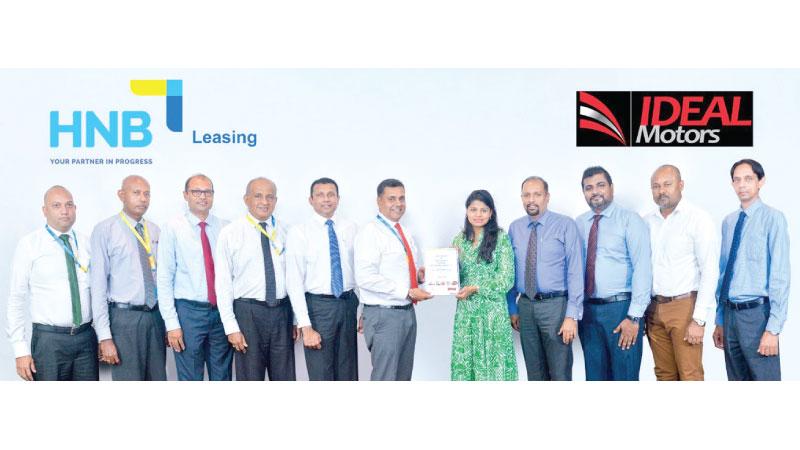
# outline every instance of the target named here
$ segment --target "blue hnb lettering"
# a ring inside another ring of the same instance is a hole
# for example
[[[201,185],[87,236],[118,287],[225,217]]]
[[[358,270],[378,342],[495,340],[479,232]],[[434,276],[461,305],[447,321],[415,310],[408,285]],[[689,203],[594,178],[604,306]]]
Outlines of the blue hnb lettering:
[[[59,122],[59,111],[50,111],[50,147],[54,148],[60,145],[59,138],[61,134],[72,134],[72,147],[82,147],[83,135],[85,130],[85,144],[87,148],[94,148],[98,134],[108,146],[113,148],[118,147],[121,127],[122,147],[144,147],[152,143],[152,133],[148,130],[151,120],[149,114],[143,111],[123,111],[120,118],[119,111],[110,111],[106,123],[93,111],[87,111],[83,114],[79,111],[72,112],[72,124],[63,124]]]

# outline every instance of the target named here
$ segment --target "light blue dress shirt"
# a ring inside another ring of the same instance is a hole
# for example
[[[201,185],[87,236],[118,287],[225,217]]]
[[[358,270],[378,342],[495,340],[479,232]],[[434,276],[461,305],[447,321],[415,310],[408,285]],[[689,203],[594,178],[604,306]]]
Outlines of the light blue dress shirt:
[[[790,282],[790,266],[789,239],[787,223],[783,213],[765,204],[759,198],[744,211],[746,218],[743,224],[740,244],[734,264],[728,299],[733,302],[744,302],[764,297],[769,297],[770,305],[770,315],[765,329],[774,334],[780,333],[787,316],[788,301]],[[724,304],[719,303],[720,290],[732,244],[735,227],[741,208],[726,217],[723,221],[720,266],[720,276],[716,294],[718,301],[716,319],[716,325],[723,325]]]
[[[595,271],[595,292],[592,297],[603,298],[623,293],[631,293],[631,303],[627,314],[634,317],[642,317],[651,300],[652,266],[649,230],[643,219],[635,213],[620,207],[613,203],[600,213],[602,217],[598,224],[597,249]],[[584,244],[584,267],[589,234],[595,213],[591,210],[579,216],[576,220]]]
[[[161,313],[168,331],[180,328],[174,304],[174,298],[204,302],[208,302],[208,292],[199,218],[188,211],[184,214],[174,218],[167,223],[161,232],[157,260],[158,274],[157,278],[158,298]],[[206,234],[209,240],[213,254],[221,228],[229,223],[211,214],[206,219]]]

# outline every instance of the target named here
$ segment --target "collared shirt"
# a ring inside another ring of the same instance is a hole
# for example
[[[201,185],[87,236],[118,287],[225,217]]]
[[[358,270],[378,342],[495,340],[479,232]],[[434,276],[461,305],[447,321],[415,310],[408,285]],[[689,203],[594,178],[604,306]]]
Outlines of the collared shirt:
[[[641,318],[650,302],[652,275],[652,265],[649,232],[646,224],[638,214],[620,207],[613,203],[600,213],[602,217],[598,224],[597,247],[595,270],[595,290],[594,297],[603,298],[623,293],[631,293],[631,303],[627,315]],[[588,239],[595,213],[592,209],[576,218],[583,242],[585,256],[588,243]]]
[[[719,242],[711,216],[690,203],[684,198],[665,219],[658,208],[644,217],[650,232],[653,271],[652,294],[670,297],[697,291],[697,297],[692,318],[706,322],[715,307],[715,289],[719,278],[718,257]]]
[[[380,215],[393,228],[390,229],[376,218],[363,226],[356,236],[354,246],[355,281],[359,289],[360,299],[363,304],[380,305],[394,305],[401,306],[409,303],[407,297],[411,284],[408,261],[404,247],[400,240],[392,231],[396,223]],[[409,229],[401,225],[405,237],[411,250],[416,267],[420,268],[420,259],[415,242]]]
[[[544,294],[559,291],[568,291],[567,307],[565,316],[578,320],[582,319],[584,287],[583,247],[576,224],[570,217],[545,210],[537,222],[536,267],[536,292]],[[525,293],[525,274],[528,245],[534,222],[530,216],[523,216],[512,222],[509,228],[509,235],[515,255],[515,286],[508,294],[508,306],[510,315],[518,314],[516,299],[519,293]]]
[[[331,283],[331,262],[328,226],[326,224],[327,218],[314,214],[312,218],[291,228],[288,233],[287,240],[286,267],[286,281],[287,289],[299,328],[311,325],[306,304],[305,292],[332,296]],[[353,270],[353,245],[358,225],[348,220],[335,216],[331,218],[338,243],[344,291],[352,290],[355,286]]]
[[[786,320],[790,282],[790,267],[789,238],[786,220],[783,213],[765,204],[759,198],[744,211],[746,218],[744,222],[729,291],[729,300],[733,302],[743,302],[757,299],[761,297],[769,297],[770,305],[770,315],[765,329],[774,334],[780,333]],[[718,300],[732,244],[735,227],[741,208],[726,217],[722,225],[722,235],[721,254],[719,267],[720,275],[716,293]],[[723,325],[724,305],[718,301],[716,319],[716,325]]]
[[[158,253],[158,274],[157,279],[159,308],[168,331],[181,328],[174,304],[174,299],[183,299],[204,302],[208,302],[208,293],[204,255],[202,250],[200,219],[189,211],[172,219],[164,227],[160,235]],[[207,225],[205,230],[213,253],[221,228],[229,223],[210,214],[205,221]]]
[[[33,323],[66,327],[73,327],[71,292],[64,248],[43,227],[24,236],[19,242],[13,257],[8,305],[8,335],[14,350],[15,357],[30,355],[31,351],[25,333],[26,300],[30,301],[30,315]],[[51,228],[55,235],[67,234],[73,252],[78,263],[85,267],[89,267],[91,250],[88,239],[81,233],[75,232],[78,241],[77,246],[71,230],[64,234]],[[77,281],[80,295],[82,324],[91,321],[91,304],[88,274],[76,266]]]
[[[119,215],[115,214],[96,225],[91,236],[91,245],[92,249],[90,274],[94,327],[99,341],[113,338],[110,329],[107,301],[140,305],[145,305],[145,287],[139,251],[140,242]],[[142,224],[146,223],[151,241],[150,246],[154,257],[157,253],[157,249],[160,231],[158,226],[148,220],[142,219]],[[138,222],[127,216],[131,225],[135,227]]]
[[[261,233],[245,216],[226,225],[219,233],[215,254],[215,285],[219,312],[226,335],[240,331],[233,309],[233,300],[240,298],[248,298],[262,301],[266,300],[265,266],[261,242]],[[270,235],[275,231],[275,247],[269,248],[273,263],[276,287],[276,299],[286,298],[285,275],[285,253],[286,231],[282,223],[276,220],[274,228],[271,217],[266,220],[265,232]],[[249,217],[257,223],[261,222],[248,213]]]

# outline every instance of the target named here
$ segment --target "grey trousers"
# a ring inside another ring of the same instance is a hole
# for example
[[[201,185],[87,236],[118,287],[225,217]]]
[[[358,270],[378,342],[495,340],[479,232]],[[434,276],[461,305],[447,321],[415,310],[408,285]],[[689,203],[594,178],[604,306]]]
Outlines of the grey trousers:
[[[723,339],[727,376],[730,381],[781,381],[780,356],[761,356],[757,351],[770,314],[770,306],[768,301],[761,305],[747,310],[735,310],[726,305],[724,312],[724,328]]]
[[[520,320],[520,336],[527,373],[528,381],[571,381],[573,360],[572,345],[563,343],[562,338],[558,334],[565,317],[567,301],[567,297],[558,297],[541,300],[531,300],[521,295],[518,305]]]
[[[348,291],[339,298],[329,298],[306,293],[306,300],[313,329],[321,335],[322,343],[322,349],[304,349],[309,378],[312,381],[358,381],[357,332],[357,310],[359,301],[353,291]]]
[[[138,311],[109,307],[110,326],[113,339],[120,360],[119,364],[111,366],[112,381],[166,381],[166,332],[164,322],[159,311]]]
[[[417,324],[414,308],[404,309],[389,309],[367,305],[363,309],[363,322],[365,341],[371,357],[372,366],[371,381],[407,381],[411,379],[413,368]]]
[[[97,381],[99,377],[96,334],[91,326],[78,334],[73,335],[44,330],[34,323],[32,329],[31,351],[36,371],[33,375],[35,381]]]
[[[296,380],[294,352],[294,341],[292,337],[292,311],[288,298],[281,301],[278,306],[267,306],[263,301],[258,304],[249,303],[239,300],[234,301],[234,312],[241,331],[244,336],[248,346],[245,353],[235,351],[234,360],[235,372],[237,381],[265,381],[265,374],[273,381],[292,381]]]

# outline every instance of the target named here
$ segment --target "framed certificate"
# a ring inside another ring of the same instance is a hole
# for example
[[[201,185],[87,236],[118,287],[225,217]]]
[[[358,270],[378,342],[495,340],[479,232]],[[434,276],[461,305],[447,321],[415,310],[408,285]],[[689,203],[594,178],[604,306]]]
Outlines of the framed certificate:
[[[460,290],[458,256],[458,251],[454,248],[437,248],[426,250],[424,254],[425,268],[425,281],[424,289],[433,295],[454,295]]]

